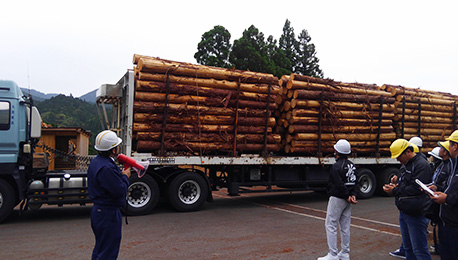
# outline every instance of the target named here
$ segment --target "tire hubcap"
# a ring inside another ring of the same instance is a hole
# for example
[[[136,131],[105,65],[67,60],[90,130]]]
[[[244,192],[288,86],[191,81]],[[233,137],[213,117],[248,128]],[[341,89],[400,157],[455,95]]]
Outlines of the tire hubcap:
[[[131,184],[128,190],[127,198],[129,206],[136,208],[140,208],[144,206],[149,202],[151,198],[151,194],[152,194],[150,189],[149,186],[141,182],[137,182],[132,184]]]
[[[178,190],[178,196],[181,201],[185,204],[192,204],[197,202],[201,195],[201,189],[198,183],[192,180],[187,180],[181,184]]]

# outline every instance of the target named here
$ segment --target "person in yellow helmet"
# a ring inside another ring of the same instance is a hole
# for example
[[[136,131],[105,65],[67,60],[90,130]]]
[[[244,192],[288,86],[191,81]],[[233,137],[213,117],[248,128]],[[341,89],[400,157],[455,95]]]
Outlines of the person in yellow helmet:
[[[428,199],[415,182],[415,179],[418,179],[424,183],[430,183],[432,179],[432,171],[426,158],[414,152],[414,146],[405,139],[397,139],[390,146],[391,157],[397,159],[401,164],[399,179],[395,175],[389,184],[384,185],[383,189],[386,193],[394,195],[396,204],[400,212],[399,216],[402,238],[402,243],[405,251],[406,259],[431,260],[431,256],[428,248],[427,235],[427,230],[429,222],[427,218],[422,215],[420,203]],[[409,197],[414,199],[405,199]]]
[[[443,224],[439,226],[440,253],[443,260],[452,259],[458,259],[458,183],[458,171],[457,167],[458,145],[458,130],[456,130],[447,138],[448,142],[448,151],[451,157],[451,168],[448,177],[446,186],[444,191],[436,191],[434,196],[430,196],[432,200],[440,205],[440,211],[439,215]],[[447,150],[447,145],[445,142],[440,144],[442,144],[445,150]]]

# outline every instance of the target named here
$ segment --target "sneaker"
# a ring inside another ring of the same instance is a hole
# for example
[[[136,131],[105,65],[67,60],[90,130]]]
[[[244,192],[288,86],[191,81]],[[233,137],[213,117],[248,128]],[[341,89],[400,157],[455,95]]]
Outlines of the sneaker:
[[[345,253],[339,252],[338,255],[337,254],[339,260],[350,260],[349,253]]]
[[[334,256],[330,253],[327,254],[327,255],[323,257],[319,257],[317,260],[339,260],[339,258],[336,254],[336,256]]]
[[[389,253],[392,256],[400,258],[405,259],[405,253],[400,251],[400,249],[398,249]]]

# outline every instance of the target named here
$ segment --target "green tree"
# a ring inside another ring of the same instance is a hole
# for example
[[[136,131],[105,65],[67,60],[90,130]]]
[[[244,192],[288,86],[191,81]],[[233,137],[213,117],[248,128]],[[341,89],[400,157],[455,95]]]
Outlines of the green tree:
[[[298,54],[298,58],[294,72],[305,75],[323,78],[323,73],[319,66],[319,60],[316,56],[315,44],[311,43],[311,38],[306,30],[302,30],[298,37],[298,42],[296,46],[296,50]]]
[[[198,45],[198,50],[195,54],[194,57],[199,64],[210,66],[223,67],[229,68],[231,65],[228,60],[231,47],[230,41],[231,35],[228,30],[222,26],[218,25],[209,31],[203,34],[201,40]]]
[[[297,47],[298,42],[296,39],[295,35],[294,30],[291,26],[290,21],[287,19],[285,23],[283,28],[283,32],[279,40],[279,48],[284,52],[286,57],[289,61],[290,62],[290,66],[288,69],[291,71],[295,71],[297,66],[298,55],[296,45]]]
[[[239,39],[234,41],[233,47],[231,52],[229,60],[237,69],[254,71],[273,74],[278,77],[282,75],[291,73],[289,69],[290,64],[282,50],[277,45],[277,43],[271,35],[265,40],[264,34],[257,29],[254,24],[244,31],[242,37]]]

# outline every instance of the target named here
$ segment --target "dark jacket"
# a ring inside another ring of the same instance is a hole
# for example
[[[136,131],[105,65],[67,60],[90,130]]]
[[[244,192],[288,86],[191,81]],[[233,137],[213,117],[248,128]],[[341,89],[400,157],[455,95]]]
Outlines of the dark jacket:
[[[422,195],[425,193],[421,189],[418,184],[415,183],[415,179],[419,179],[421,181],[426,184],[431,183],[432,179],[432,172],[431,168],[429,164],[425,158],[419,154],[415,156],[404,165],[400,166],[400,174],[398,180],[398,186],[393,189],[393,195],[398,199],[399,197],[414,196]]]
[[[441,204],[440,217],[445,224],[453,227],[458,229],[458,173],[457,160],[455,157],[452,161],[453,168],[451,166],[452,173],[449,177],[448,186],[445,191],[447,195],[445,204]]]
[[[331,168],[330,173],[329,180],[327,188],[327,193],[329,196],[333,196],[344,199],[348,199],[348,197],[353,195],[357,196],[358,191],[359,189],[357,184],[356,169],[352,162],[345,158],[339,157]]]
[[[122,172],[111,157],[97,155],[91,162],[88,169],[88,190],[90,198],[93,200],[94,204],[104,207],[115,208],[121,208],[125,203],[127,190],[129,183],[127,176],[122,174]]]
[[[452,164],[450,159],[447,160],[443,161],[439,164],[435,170],[433,180],[433,184],[437,187],[437,191],[441,191],[442,192],[446,190],[449,175],[452,169],[451,168]]]

